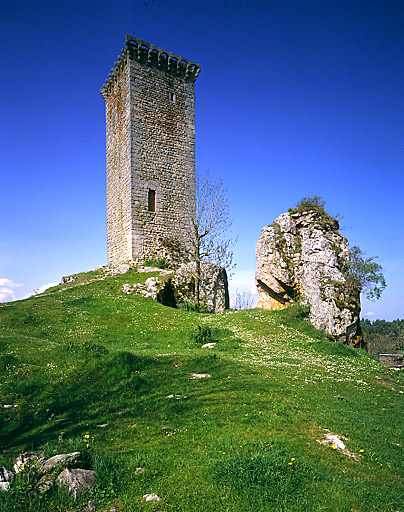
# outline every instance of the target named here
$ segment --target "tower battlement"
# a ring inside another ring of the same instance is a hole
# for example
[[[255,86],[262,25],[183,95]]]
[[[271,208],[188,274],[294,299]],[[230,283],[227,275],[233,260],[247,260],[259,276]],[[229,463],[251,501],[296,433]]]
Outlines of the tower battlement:
[[[108,264],[113,265],[132,260],[138,261],[149,257],[167,257],[167,247],[177,247],[185,252],[190,247],[192,232],[192,217],[195,211],[195,102],[194,83],[200,71],[200,65],[132,36],[126,36],[126,44],[100,92],[104,98],[106,107],[107,212]]]
[[[121,53],[118,57],[118,61],[114,63],[114,67],[112,68],[108,78],[100,91],[103,96],[108,93],[116,77],[123,65],[128,55],[144,65],[157,68],[165,72],[184,79],[185,81],[194,82],[200,73],[200,65],[171,52],[162,49],[152,44],[129,35],[126,35],[126,47],[122,48]]]

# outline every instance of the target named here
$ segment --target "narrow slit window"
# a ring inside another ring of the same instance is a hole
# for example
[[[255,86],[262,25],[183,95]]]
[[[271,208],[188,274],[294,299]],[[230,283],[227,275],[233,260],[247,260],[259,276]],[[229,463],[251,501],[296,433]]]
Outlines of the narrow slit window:
[[[170,91],[169,94],[169,99],[172,103],[176,103],[176,95],[175,93]]]
[[[151,189],[149,189],[148,192],[148,211],[153,212],[157,211],[156,210],[156,191]]]

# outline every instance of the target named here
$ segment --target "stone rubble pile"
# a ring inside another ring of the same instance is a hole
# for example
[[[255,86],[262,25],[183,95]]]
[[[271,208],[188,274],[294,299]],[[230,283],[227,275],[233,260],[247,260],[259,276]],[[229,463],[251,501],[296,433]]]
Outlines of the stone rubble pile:
[[[43,452],[38,451],[22,453],[13,463],[13,471],[3,467],[0,468],[0,490],[8,492],[14,483],[16,474],[23,471],[28,471],[34,473],[40,477],[34,488],[35,494],[43,494],[50,490],[55,484],[60,487],[65,488],[75,501],[81,493],[86,492],[95,487],[97,480],[97,476],[94,471],[75,467],[79,464],[81,452],[76,452],[65,454],[59,454],[49,458],[45,459]]]
[[[139,269],[138,272],[159,272],[159,276],[148,278],[144,284],[137,283],[133,284],[125,283],[122,288],[123,293],[130,294],[138,294],[156,300],[162,304],[174,307],[183,302],[195,302],[195,263],[182,264],[177,270],[164,270],[152,267],[144,267]],[[220,266],[207,262],[203,262],[201,268],[200,302],[204,305],[209,312],[220,313],[229,307],[228,283],[226,270]]]

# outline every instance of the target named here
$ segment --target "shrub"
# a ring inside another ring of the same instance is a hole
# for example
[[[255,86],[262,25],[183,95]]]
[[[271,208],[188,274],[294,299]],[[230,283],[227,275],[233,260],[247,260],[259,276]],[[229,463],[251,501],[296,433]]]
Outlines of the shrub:
[[[317,210],[320,209],[324,210],[324,209],[326,202],[324,199],[319,196],[312,196],[310,197],[304,197],[297,202],[295,209],[302,211],[313,209]]]
[[[147,260],[144,262],[144,266],[154,267],[162,269],[166,269],[169,268],[169,264],[166,260],[162,258],[157,258],[159,259],[151,259]]]
[[[310,306],[301,304],[295,304],[279,311],[278,315],[281,321],[286,322],[286,323],[292,320],[308,320],[310,312]]]
[[[198,312],[201,313],[209,313],[209,311],[205,305],[201,303],[184,301],[179,305],[179,309],[186,311]]]
[[[212,333],[210,327],[201,325],[198,325],[196,330],[192,333],[191,334],[191,338],[195,343],[200,344],[204,344],[212,342]]]
[[[106,355],[110,352],[104,345],[86,341],[81,342],[67,341],[62,346],[65,351],[69,351],[75,353],[87,354],[96,355]]]

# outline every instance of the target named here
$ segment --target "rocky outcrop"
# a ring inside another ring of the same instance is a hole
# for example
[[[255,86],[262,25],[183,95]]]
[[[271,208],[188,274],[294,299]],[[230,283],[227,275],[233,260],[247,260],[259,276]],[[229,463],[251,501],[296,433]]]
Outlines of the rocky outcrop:
[[[128,294],[139,294],[153,299],[167,306],[176,307],[182,303],[192,303],[196,301],[195,292],[195,282],[196,268],[195,263],[182,264],[177,270],[162,270],[157,268],[147,267],[139,269],[138,272],[147,271],[160,273],[155,277],[151,277],[146,280],[144,285],[139,283],[131,284],[127,283],[123,286],[122,291]],[[205,306],[209,312],[220,313],[229,307],[228,283],[226,270],[222,267],[208,262],[202,262],[201,268],[200,303]]]
[[[257,264],[256,273],[256,284],[258,291],[258,307],[272,310],[281,309],[298,302],[310,305],[310,321],[317,328],[331,335],[337,340],[354,346],[361,342],[358,335],[360,306],[359,294],[349,285],[348,272],[350,257],[348,241],[340,235],[338,222],[321,209],[313,209],[304,211],[295,210],[281,215],[270,225],[263,228],[256,249]]]

